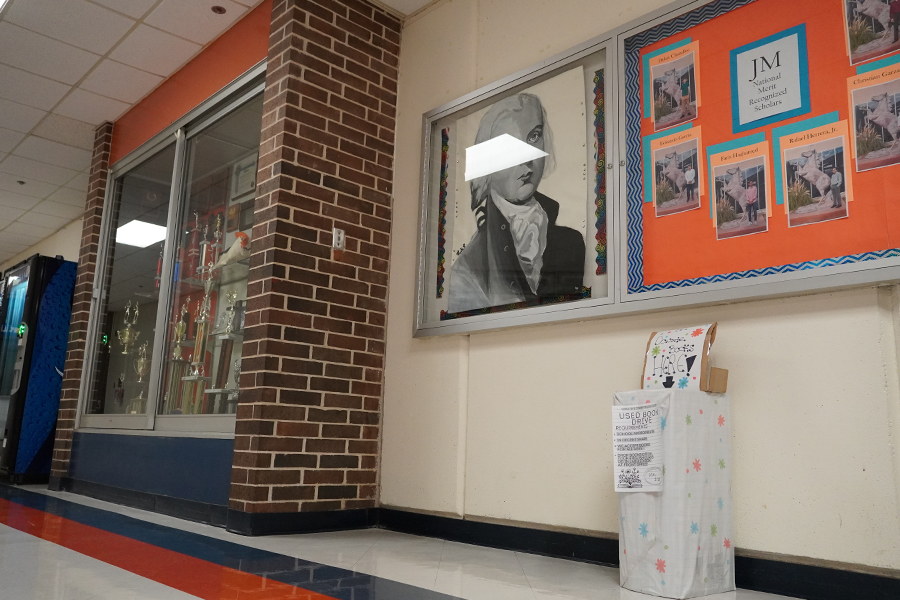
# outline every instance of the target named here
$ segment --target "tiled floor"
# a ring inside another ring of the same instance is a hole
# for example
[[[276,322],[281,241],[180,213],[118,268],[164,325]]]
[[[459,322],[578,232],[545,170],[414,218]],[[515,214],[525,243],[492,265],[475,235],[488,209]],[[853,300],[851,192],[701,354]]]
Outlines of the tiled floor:
[[[647,600],[651,598],[619,588],[617,569],[521,553],[480,547],[374,529],[344,532],[251,538],[230,534],[220,529],[64,493],[51,493],[33,486],[27,499],[0,500],[0,520],[13,526],[0,524],[0,600],[39,600],[238,598],[285,598],[369,600],[448,600],[459,598],[474,600]],[[775,600],[785,597],[746,591],[707,597],[734,600]],[[122,550],[110,551],[110,544]]]

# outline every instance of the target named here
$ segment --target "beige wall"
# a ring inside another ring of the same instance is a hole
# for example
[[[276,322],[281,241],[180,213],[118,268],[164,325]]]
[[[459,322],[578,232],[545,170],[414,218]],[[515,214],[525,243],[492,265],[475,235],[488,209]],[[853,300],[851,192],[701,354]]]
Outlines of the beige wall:
[[[574,0],[449,0],[417,15],[406,24],[402,46],[383,435],[381,504],[419,510],[581,529],[590,532],[618,532],[617,503],[611,480],[610,408],[613,392],[637,386],[648,334],[656,329],[719,321],[713,362],[729,370],[733,410],[736,543],[741,548],[900,569],[900,449],[893,446],[900,427],[897,350],[898,310],[895,290],[873,288],[723,306],[421,340],[412,340],[415,288],[421,113],[663,5],[664,1]]]
[[[0,267],[0,273],[35,254],[53,257],[60,254],[67,260],[78,262],[82,230],[82,219],[78,218],[58,231],[25,250],[4,263]]]

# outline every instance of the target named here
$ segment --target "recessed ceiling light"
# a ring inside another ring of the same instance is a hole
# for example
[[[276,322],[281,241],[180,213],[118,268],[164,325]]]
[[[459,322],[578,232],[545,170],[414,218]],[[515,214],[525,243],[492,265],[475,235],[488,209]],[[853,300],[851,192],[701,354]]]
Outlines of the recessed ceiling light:
[[[508,134],[503,134],[485,142],[466,148],[466,160],[465,181],[492,174],[548,155],[549,154]]]
[[[226,13],[226,9],[224,7],[217,5],[211,7],[212,12],[219,15],[224,14]]]
[[[164,240],[166,236],[166,228],[161,226],[137,220],[132,221],[118,228],[116,234],[116,242],[126,245],[145,248],[157,242]]]

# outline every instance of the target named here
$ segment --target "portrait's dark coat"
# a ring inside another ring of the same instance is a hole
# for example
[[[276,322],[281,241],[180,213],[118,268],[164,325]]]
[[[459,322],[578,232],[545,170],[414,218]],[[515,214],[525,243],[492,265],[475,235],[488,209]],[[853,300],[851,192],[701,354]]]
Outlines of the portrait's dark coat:
[[[507,220],[490,199],[486,203],[486,220],[483,228],[474,235],[452,267],[449,291],[449,312],[458,312],[525,301],[531,301],[582,292],[585,254],[585,243],[581,234],[571,228],[556,225],[559,209],[559,203],[539,193],[535,193],[535,198],[548,217],[547,236],[537,293],[532,292],[518,259],[514,243]]]

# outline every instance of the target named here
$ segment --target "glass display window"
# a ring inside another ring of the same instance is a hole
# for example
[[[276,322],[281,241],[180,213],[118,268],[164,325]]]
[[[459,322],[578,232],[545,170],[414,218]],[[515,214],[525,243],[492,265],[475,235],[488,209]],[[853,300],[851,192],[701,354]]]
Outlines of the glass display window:
[[[88,414],[145,414],[149,397],[156,317],[159,306],[161,266],[166,236],[175,152],[175,144],[171,144],[127,173],[116,182],[109,213],[105,248],[105,272],[99,300],[100,304],[92,376],[85,409]]]
[[[185,201],[179,221],[180,225],[175,267],[173,294],[167,329],[165,380],[159,414],[220,414],[236,412],[249,262],[262,105],[261,95],[189,141]]]
[[[208,102],[212,109],[199,110],[112,167],[105,205],[85,364],[86,377],[82,385],[80,427],[96,427],[233,433],[237,401],[256,186],[256,177],[263,108],[262,81],[257,78],[216,102]]]

